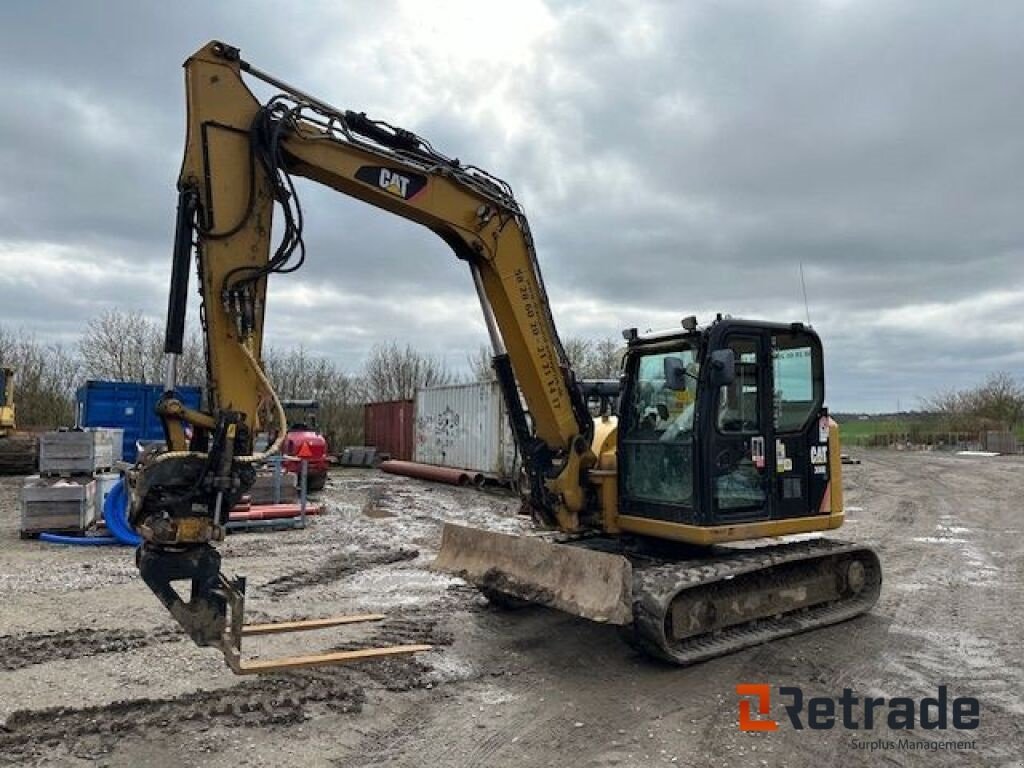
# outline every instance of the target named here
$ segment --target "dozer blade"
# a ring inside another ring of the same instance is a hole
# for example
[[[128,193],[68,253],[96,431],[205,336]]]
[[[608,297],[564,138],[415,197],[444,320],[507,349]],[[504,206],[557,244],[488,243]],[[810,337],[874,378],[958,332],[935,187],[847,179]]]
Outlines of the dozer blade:
[[[622,556],[569,545],[551,543],[534,537],[509,535],[446,523],[443,528],[441,548],[432,568],[454,573],[488,593],[496,593],[551,607],[598,622],[625,625],[632,621],[632,568],[630,562]]]

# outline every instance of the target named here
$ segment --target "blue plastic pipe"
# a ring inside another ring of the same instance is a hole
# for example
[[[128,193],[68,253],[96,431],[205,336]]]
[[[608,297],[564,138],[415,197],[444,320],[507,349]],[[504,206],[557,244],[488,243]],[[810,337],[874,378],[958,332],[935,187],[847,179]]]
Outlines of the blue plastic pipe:
[[[111,536],[95,537],[82,537],[60,535],[54,533],[44,532],[39,535],[39,539],[44,542],[67,545],[88,546],[115,545],[120,543],[117,539]]]
[[[123,477],[110,490],[104,504],[104,521],[109,531],[118,543],[128,546],[136,547],[140,545],[142,541],[141,537],[132,529],[127,519],[128,501],[124,486]]]
[[[134,531],[128,521],[128,497],[124,491],[124,477],[114,484],[103,503],[103,520],[112,536],[62,536],[56,533],[39,533],[39,540],[55,544],[70,544],[82,547],[96,547],[106,544],[123,544],[128,547],[138,547],[142,542],[142,537]]]

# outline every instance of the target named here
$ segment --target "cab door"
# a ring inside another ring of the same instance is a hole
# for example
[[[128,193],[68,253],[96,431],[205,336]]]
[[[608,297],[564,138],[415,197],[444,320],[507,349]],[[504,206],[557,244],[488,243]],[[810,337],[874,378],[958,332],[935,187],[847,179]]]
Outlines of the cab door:
[[[713,343],[713,348],[731,350],[734,367],[733,381],[716,387],[713,371],[707,372],[709,406],[702,415],[705,455],[704,491],[706,524],[765,520],[771,517],[772,497],[770,491],[772,462],[770,376],[768,336],[761,328],[743,328],[728,331]]]
[[[773,518],[789,518],[820,514],[821,504],[829,482],[828,453],[828,417],[824,409],[824,375],[821,343],[816,334],[805,329],[776,330],[770,334],[771,355],[772,427],[774,441]]]

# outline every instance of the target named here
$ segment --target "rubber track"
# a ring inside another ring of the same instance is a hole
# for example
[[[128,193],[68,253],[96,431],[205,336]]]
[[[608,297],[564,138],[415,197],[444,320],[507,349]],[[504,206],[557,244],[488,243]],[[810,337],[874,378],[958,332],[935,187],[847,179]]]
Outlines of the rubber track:
[[[812,539],[804,541],[750,549],[735,549],[710,559],[654,563],[634,562],[634,621],[627,639],[647,654],[677,665],[688,665],[797,633],[844,621],[869,610],[877,601],[881,584],[881,568],[876,554],[869,547],[830,539]],[[864,563],[866,570],[865,588],[852,598],[826,603],[769,619],[758,619],[680,641],[672,641],[667,635],[668,613],[674,600],[681,592],[693,590],[712,590],[715,586],[741,575],[765,571],[765,578],[770,578],[770,571],[780,566],[803,562],[812,569],[822,560],[854,555]]]

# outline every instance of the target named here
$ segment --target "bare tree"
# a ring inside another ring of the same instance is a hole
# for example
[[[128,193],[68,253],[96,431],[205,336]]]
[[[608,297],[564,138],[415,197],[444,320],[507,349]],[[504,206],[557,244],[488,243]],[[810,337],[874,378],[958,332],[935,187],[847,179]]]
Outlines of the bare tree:
[[[562,345],[571,368],[576,372],[577,376],[581,376],[583,371],[592,352],[593,343],[585,338],[573,336],[566,336],[562,338]]]
[[[267,349],[263,355],[264,368],[280,397],[284,399],[313,399],[320,403],[319,426],[331,446],[357,445],[362,443],[363,407],[364,397],[362,383],[359,379],[342,371],[330,360],[310,355],[301,347],[295,350],[286,351]]]
[[[621,360],[625,350],[620,342],[613,338],[608,338],[595,341],[573,336],[567,336],[561,341],[569,362],[577,378],[616,378],[620,372]],[[472,379],[478,381],[493,381],[495,377],[491,365],[491,355],[490,348],[482,344],[477,351],[467,357]]]
[[[487,345],[480,345],[477,351],[467,356],[467,360],[470,370],[470,374],[473,381],[484,382],[491,382],[496,380],[496,376],[492,364],[492,360],[493,354],[491,348]]]
[[[582,374],[577,374],[590,378],[615,378],[620,374],[622,360],[625,350],[620,340],[609,337],[593,342]]]
[[[409,345],[401,347],[395,342],[373,346],[365,363],[363,378],[368,400],[378,402],[413,398],[417,388],[442,385],[452,383],[456,378],[445,366],[442,360],[418,352]]]
[[[129,381],[152,384],[164,382],[164,329],[162,324],[140,312],[125,312],[118,310],[108,310],[89,321],[79,344],[79,351],[86,374],[89,378]],[[178,384],[201,385],[205,383],[205,360],[202,341],[194,330],[186,338],[178,364]]]
[[[60,345],[44,345],[23,331],[11,332],[0,326],[0,364],[15,369],[15,400],[19,428],[50,428],[74,425],[74,395],[81,368],[78,359]]]
[[[1024,385],[1005,372],[991,373],[983,384],[973,388],[941,392],[923,401],[926,409],[940,415],[949,429],[959,431],[979,431],[985,429],[1015,429],[1024,422]]]

